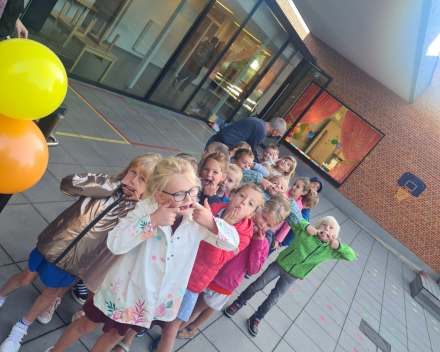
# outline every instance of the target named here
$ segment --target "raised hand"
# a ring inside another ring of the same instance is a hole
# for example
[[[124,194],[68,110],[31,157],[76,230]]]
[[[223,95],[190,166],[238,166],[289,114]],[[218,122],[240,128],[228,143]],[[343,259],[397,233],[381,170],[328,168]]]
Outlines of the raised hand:
[[[340,244],[338,240],[333,236],[335,235],[333,235],[330,241],[329,246],[334,249],[338,249]]]
[[[307,231],[309,235],[313,236],[318,234],[320,232],[317,229],[310,225],[308,227],[307,225],[306,231]]]
[[[204,186],[203,191],[206,196],[210,196],[210,197],[216,194],[218,189],[218,186],[212,182],[207,185]]]
[[[264,240],[265,238],[265,233],[263,231],[259,230],[258,231],[254,233],[252,238],[256,240]]]
[[[232,226],[234,225],[237,220],[238,213],[238,209],[236,208],[235,208],[231,211],[226,213],[226,210],[224,216],[222,219],[227,223]]]
[[[138,201],[140,200],[140,196],[136,190],[133,191],[133,192],[127,189],[125,190],[128,192],[126,199],[127,200],[131,200]]]
[[[272,183],[270,181],[263,178],[260,181],[261,188],[262,187],[265,191],[268,187],[272,186]]]
[[[172,208],[171,205],[171,200],[166,203],[162,205],[150,216],[151,222],[152,227],[159,226],[170,226],[174,224],[177,214],[178,213],[180,209],[178,208]]]
[[[280,244],[278,240],[274,239],[272,243],[272,249],[277,250],[279,250],[281,248]]]
[[[217,228],[207,199],[206,198],[203,206],[193,202],[192,206],[193,210],[192,217],[195,222],[201,226],[202,226],[215,233]]]

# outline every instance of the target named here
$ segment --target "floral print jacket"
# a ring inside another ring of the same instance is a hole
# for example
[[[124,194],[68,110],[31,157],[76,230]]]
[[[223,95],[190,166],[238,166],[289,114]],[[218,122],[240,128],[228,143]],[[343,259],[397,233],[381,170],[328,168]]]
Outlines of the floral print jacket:
[[[200,226],[192,220],[192,212],[188,217],[184,217],[180,225],[173,234],[170,226],[151,227],[150,215],[158,209],[159,204],[150,198],[139,202],[134,210],[129,213],[108,235],[107,246],[112,253],[121,256],[109,272],[94,298],[94,305],[112,319],[120,323],[142,326],[148,329],[154,320],[171,321],[176,318],[193,266],[200,242],[203,240],[217,247],[228,251],[233,250],[239,245],[239,237],[236,229],[218,218],[214,218],[218,228],[218,235],[213,234],[205,228]]]

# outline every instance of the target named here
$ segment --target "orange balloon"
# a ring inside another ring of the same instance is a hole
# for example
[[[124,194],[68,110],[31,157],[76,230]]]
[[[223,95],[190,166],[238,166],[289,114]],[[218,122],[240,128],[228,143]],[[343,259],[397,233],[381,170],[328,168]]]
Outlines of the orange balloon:
[[[307,126],[305,129],[305,131],[309,131],[308,132],[312,130],[311,127]]]
[[[293,128],[293,132],[296,133],[300,132],[301,128],[300,126],[296,126]]]
[[[44,137],[41,131],[33,121],[27,120],[19,120],[11,119],[0,114],[0,193],[7,194],[12,194],[21,192],[31,187],[37,183],[43,175],[47,167],[49,154],[47,145]]]

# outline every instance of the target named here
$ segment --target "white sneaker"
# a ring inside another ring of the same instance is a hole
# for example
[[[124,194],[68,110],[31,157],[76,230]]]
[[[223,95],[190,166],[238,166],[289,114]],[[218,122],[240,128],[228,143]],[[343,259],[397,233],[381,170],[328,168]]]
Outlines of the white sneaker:
[[[54,348],[52,347],[47,350],[45,351],[48,352],[49,352]]]
[[[28,326],[25,325],[18,322],[13,326],[11,333],[10,333],[8,338],[1,344],[0,348],[0,352],[18,352],[21,346],[21,344],[23,337],[27,334],[27,330]]]
[[[6,298],[2,299],[0,299],[0,306],[1,308],[3,304],[4,304],[6,300]]]
[[[61,302],[61,298],[57,297],[56,298],[48,308],[40,314],[40,315],[37,319],[40,323],[44,324],[48,324],[52,319],[55,311],[60,304]]]

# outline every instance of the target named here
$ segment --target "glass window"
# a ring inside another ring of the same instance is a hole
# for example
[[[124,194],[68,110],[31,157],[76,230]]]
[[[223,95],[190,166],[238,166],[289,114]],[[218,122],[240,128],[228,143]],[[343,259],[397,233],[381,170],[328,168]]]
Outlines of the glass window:
[[[172,107],[176,109],[182,109],[184,105],[211,68],[233,36],[239,29],[239,27],[247,17],[252,9],[256,4],[258,0],[222,0],[221,2],[217,1],[212,7],[177,59],[150,99],[160,104]]]
[[[194,98],[184,111],[188,114],[208,119],[219,118],[224,121],[229,117],[234,109],[240,104],[247,93],[261,77],[263,71],[287,40],[288,36],[265,2],[262,2],[251,18],[223,56]],[[235,21],[232,26],[240,26]]]
[[[343,182],[382,138],[383,134],[327,93],[323,92],[293,129],[287,140],[294,148],[339,184]],[[321,88],[313,82],[287,115],[294,119],[299,116]]]
[[[41,28],[31,29],[30,37],[48,46],[59,55],[69,72],[81,77],[107,85],[113,88],[143,97],[152,85],[171,56],[209,1],[205,0],[157,1],[149,0],[58,0]]]
[[[290,66],[285,74],[286,77],[295,67],[297,63],[292,60],[295,51],[292,45],[290,43],[283,51],[270,68],[248,97],[247,97],[238,111],[234,116],[231,122],[236,122],[248,116],[257,116],[257,111],[261,111],[261,106],[258,110],[258,106],[262,103],[265,104],[275,92],[267,93],[270,88],[279,75],[286,67],[290,59]],[[266,99],[262,99],[266,92]]]

